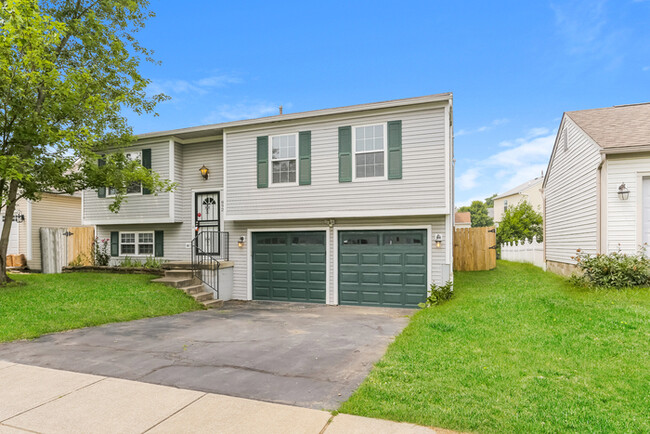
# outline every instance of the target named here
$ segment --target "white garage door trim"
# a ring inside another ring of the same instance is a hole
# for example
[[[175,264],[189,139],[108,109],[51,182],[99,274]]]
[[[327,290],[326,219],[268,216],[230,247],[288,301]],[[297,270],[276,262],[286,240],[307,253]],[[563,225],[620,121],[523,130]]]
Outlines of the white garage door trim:
[[[326,297],[325,304],[338,304],[332,302],[331,297],[330,274],[331,274],[330,261],[330,246],[331,242],[330,235],[331,230],[328,226],[324,227],[318,226],[316,227],[264,228],[247,229],[246,243],[247,255],[247,300],[253,300],[253,284],[252,237],[252,233],[279,232],[291,232],[314,231],[325,231],[326,263]],[[337,294],[335,298],[339,298]]]
[[[432,282],[432,236],[431,238],[432,229],[432,225],[400,225],[396,226],[388,225],[378,226],[343,226],[334,228],[333,247],[334,250],[333,255],[334,266],[333,279],[333,300],[332,304],[339,305],[338,276],[339,267],[338,260],[338,247],[339,231],[392,230],[426,230],[427,238],[426,247],[427,245],[427,294],[429,294]]]

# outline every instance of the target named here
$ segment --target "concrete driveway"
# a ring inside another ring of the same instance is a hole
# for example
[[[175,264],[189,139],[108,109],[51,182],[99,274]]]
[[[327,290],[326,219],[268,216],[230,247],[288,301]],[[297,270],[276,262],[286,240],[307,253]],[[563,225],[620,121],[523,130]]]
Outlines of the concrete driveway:
[[[230,302],[222,309],[195,312],[107,325],[48,335],[31,341],[19,341],[0,345],[0,360],[44,367],[125,379],[318,409],[335,409],[348,398],[366,376],[374,363],[381,358],[390,342],[406,325],[413,310],[288,303],[256,302]]]

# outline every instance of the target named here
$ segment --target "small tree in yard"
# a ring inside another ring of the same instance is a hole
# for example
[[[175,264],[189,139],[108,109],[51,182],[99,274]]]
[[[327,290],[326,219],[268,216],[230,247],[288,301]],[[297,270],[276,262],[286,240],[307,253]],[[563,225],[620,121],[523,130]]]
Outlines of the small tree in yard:
[[[165,95],[147,96],[145,90],[150,81],[139,75],[138,68],[143,60],[152,61],[148,50],[140,46],[134,35],[153,14],[148,9],[148,1],[122,0],[0,0],[0,205],[6,216],[0,239],[0,285],[10,281],[6,273],[6,256],[12,219],[18,199],[39,200],[42,192],[72,193],[76,191],[112,186],[116,193],[109,207],[113,212],[117,212],[126,195],[127,187],[136,181],[154,193],[171,190],[174,186],[134,161],[128,161],[121,149],[135,141],[131,130],[121,113],[125,108],[138,114],[153,113],[156,103],[166,99]]]
[[[516,241],[526,239],[532,239],[534,235],[538,241],[542,241],[543,233],[543,228],[542,224],[543,220],[542,215],[538,212],[527,201],[523,201],[515,206],[508,208],[503,214],[502,219],[497,230],[497,243],[499,246],[503,243]]]
[[[471,227],[478,227],[493,226],[493,219],[489,217],[486,204],[483,202],[477,200],[472,202],[470,206],[464,206],[459,209],[459,211],[464,212],[470,212],[471,216]]]

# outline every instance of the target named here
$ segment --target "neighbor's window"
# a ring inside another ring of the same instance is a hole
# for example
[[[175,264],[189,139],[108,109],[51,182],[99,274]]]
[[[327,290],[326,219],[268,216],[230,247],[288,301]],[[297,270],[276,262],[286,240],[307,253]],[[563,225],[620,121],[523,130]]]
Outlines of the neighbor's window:
[[[355,178],[385,177],[385,124],[378,125],[355,127],[354,130]]]
[[[122,232],[120,235],[120,255],[154,255],[154,232],[134,232],[130,233]]]
[[[142,194],[142,186],[140,182],[132,182],[127,188],[127,194]],[[127,160],[132,161],[137,161],[142,164],[142,155],[140,151],[129,152],[125,153]],[[116,189],[113,187],[108,187],[108,195],[113,197],[116,193]]]
[[[271,145],[272,184],[292,183],[296,183],[297,177],[297,163],[296,159],[297,153],[297,134],[289,134],[291,135],[271,136]]]
[[[504,213],[507,210],[508,206],[508,201],[506,200],[504,200]]]

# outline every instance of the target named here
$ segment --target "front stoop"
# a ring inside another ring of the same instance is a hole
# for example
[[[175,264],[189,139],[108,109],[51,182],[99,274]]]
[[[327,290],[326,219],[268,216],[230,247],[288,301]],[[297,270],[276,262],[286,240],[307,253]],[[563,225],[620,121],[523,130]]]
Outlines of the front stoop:
[[[177,264],[171,263],[169,267],[165,267],[165,273],[164,277],[152,280],[152,282],[163,283],[167,285],[181,290],[192,297],[198,302],[209,308],[221,307],[223,304],[223,300],[214,299],[214,293],[211,291],[206,291],[202,282],[193,276],[192,270],[180,268],[185,263]]]

